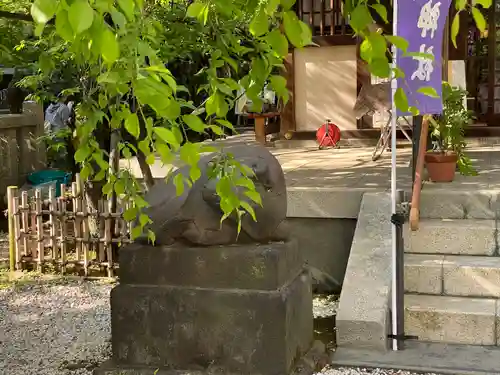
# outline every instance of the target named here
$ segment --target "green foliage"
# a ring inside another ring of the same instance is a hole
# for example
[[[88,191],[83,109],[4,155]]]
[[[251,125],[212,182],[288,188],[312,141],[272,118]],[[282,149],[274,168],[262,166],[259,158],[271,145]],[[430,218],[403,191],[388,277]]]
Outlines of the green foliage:
[[[33,64],[36,74],[24,79],[22,84],[36,89],[38,98],[45,98],[53,88],[53,82],[65,83],[63,87],[79,95],[75,140],[78,145],[74,159],[80,164],[82,177],[104,182],[103,194],[117,194],[123,200],[132,203],[125,216],[138,221],[131,235],[135,237],[143,233],[150,219],[139,213],[147,204],[142,197],[143,192],[135,179],[126,170],[111,174],[108,151],[103,143],[103,135],[113,129],[129,135],[120,141],[118,148],[122,156],[129,160],[138,149],[144,153],[148,162],[153,162],[157,154],[166,164],[177,156],[190,167],[188,176],[176,176],[173,182],[179,195],[202,175],[198,166],[200,153],[208,151],[206,145],[186,141],[187,130],[202,133],[209,129],[221,135],[223,127],[233,128],[227,117],[235,102],[237,92],[243,89],[251,100],[258,103],[260,93],[267,81],[285,101],[288,96],[284,79],[275,73],[283,68],[282,62],[290,44],[299,47],[311,44],[311,31],[290,9],[293,2],[272,0],[259,2],[242,0],[226,1],[195,1],[187,7],[183,4],[163,1],[121,0],[35,0],[31,6],[31,14],[35,22],[34,29],[39,39],[32,41],[41,53]],[[260,201],[248,170],[230,156],[219,151],[215,171],[223,220],[232,214],[240,218],[246,213],[254,218],[255,214],[247,200]],[[191,75],[201,78],[194,86],[184,87],[174,72],[180,62],[192,63],[196,58],[200,69]],[[203,102],[198,99],[201,92],[204,96]],[[154,234],[147,233],[153,241]]]
[[[471,160],[465,155],[464,151],[466,147],[464,132],[466,125],[470,124],[473,119],[473,112],[465,108],[464,103],[467,96],[467,92],[457,87],[453,87],[446,81],[443,85],[443,103],[444,109],[442,115],[430,119],[431,127],[431,136],[437,146],[437,152],[453,152],[457,154],[459,159],[458,164],[460,172],[465,175],[475,175],[476,171],[472,168]]]
[[[384,23],[388,23],[388,16],[393,11],[379,1],[361,0],[344,0],[344,15],[350,15],[350,24],[357,35],[363,38],[360,48],[360,57],[367,62],[370,72],[377,77],[386,78],[390,77],[395,78],[402,77],[399,69],[392,65],[392,59],[386,58],[394,52],[388,47],[392,45],[398,53],[408,57],[416,57],[433,59],[432,55],[408,50],[408,41],[398,36],[383,34],[382,28],[378,27],[374,22],[372,8]],[[456,40],[459,30],[459,19],[461,12],[470,12],[476,24],[480,30],[484,31],[486,24],[483,14],[485,9],[491,6],[493,0],[478,0],[470,2],[465,0],[454,0],[453,4],[459,12],[452,21],[451,36],[452,42],[456,47]],[[404,86],[403,90],[398,92],[395,99],[397,108],[405,112],[409,109]],[[425,88],[419,92],[432,97],[436,96],[435,90]],[[447,11],[442,10],[441,17],[446,16]]]
[[[263,104],[259,96],[267,82],[285,102],[288,97],[285,81],[279,74],[289,47],[302,47],[311,44],[311,29],[298,19],[293,8],[294,0],[210,0],[197,0],[190,4],[160,0],[36,0],[32,3],[24,0],[24,10],[30,8],[35,22],[29,31],[18,28],[8,45],[3,47],[12,58],[30,65],[37,74],[24,78],[23,85],[36,89],[36,97],[43,99],[63,88],[80,96],[74,142],[79,145],[74,158],[81,166],[81,176],[104,182],[104,194],[115,193],[132,204],[126,216],[131,220],[139,217],[133,236],[143,232],[148,220],[139,213],[146,205],[139,184],[127,171],[109,174],[108,151],[102,141],[113,129],[129,135],[120,141],[118,148],[122,156],[129,160],[139,150],[144,154],[148,163],[154,162],[155,155],[168,164],[177,154],[190,168],[189,176],[176,176],[174,180],[178,194],[199,178],[199,153],[205,151],[206,146],[186,141],[187,132],[203,133],[210,130],[218,134],[232,126],[228,116],[241,89],[256,106]],[[391,44],[407,57],[431,57],[408,49],[408,41],[398,36],[387,35],[374,25],[373,14],[387,23],[392,12],[379,1],[359,0],[345,0],[343,10],[356,34],[362,38],[361,55],[374,75],[381,77],[403,77],[402,72],[391,64]],[[223,218],[233,215],[253,214],[247,199],[258,201],[250,174],[231,157],[220,151],[213,178],[217,178]],[[463,0],[455,0],[455,7],[461,12],[471,12],[478,28],[484,28],[483,8],[491,7],[491,0],[477,0],[471,3]],[[398,109],[413,111],[402,86],[395,95]],[[2,25],[15,23],[4,20],[0,27],[0,39],[4,42],[7,31]],[[452,23],[452,38],[457,36],[459,23],[456,19]],[[11,12],[19,1],[7,0]],[[436,96],[432,89],[422,89],[423,94]],[[32,51],[38,55],[33,59]]]

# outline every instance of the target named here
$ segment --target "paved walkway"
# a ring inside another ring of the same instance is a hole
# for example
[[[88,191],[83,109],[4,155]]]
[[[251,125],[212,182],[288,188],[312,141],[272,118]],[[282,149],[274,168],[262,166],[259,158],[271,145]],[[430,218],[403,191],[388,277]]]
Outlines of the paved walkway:
[[[391,166],[391,152],[385,152],[379,160],[374,163],[371,159],[373,148],[369,148],[346,148],[322,150],[312,149],[268,149],[277,157],[281,163],[287,179],[287,186],[304,189],[309,188],[358,190],[375,191],[386,191],[390,190]],[[457,175],[454,183],[438,184],[426,182],[424,189],[469,189],[473,190],[500,189],[500,146],[489,146],[472,149],[468,152],[479,176],[465,176]],[[411,147],[397,148],[397,184],[399,189],[410,189],[412,180],[410,163],[411,155]],[[171,167],[162,166],[158,160],[152,167],[153,177],[158,178],[163,178]],[[137,177],[143,177],[136,161],[128,163],[130,168]],[[125,166],[124,160],[121,166]]]

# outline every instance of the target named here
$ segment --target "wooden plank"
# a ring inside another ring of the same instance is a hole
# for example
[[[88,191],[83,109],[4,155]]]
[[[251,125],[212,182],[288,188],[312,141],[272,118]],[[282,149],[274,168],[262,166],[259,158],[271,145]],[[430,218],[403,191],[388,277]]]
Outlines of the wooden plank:
[[[16,267],[18,254],[20,250],[16,242],[16,237],[17,235],[15,229],[15,216],[19,216],[16,211],[15,198],[17,196],[17,192],[18,188],[15,186],[11,186],[7,188],[8,210],[8,217],[9,239],[9,263],[11,271],[15,271]]]
[[[36,222],[37,244],[37,268],[40,273],[43,269],[44,257],[44,234],[42,212],[42,193],[40,189],[35,189],[35,204]]]
[[[30,247],[31,242],[28,237],[29,233],[29,218],[28,211],[30,207],[28,197],[28,192],[24,190],[21,194],[21,206],[22,210],[21,215],[22,224],[23,238],[23,255],[26,256],[32,254]],[[20,249],[17,250],[20,251]]]
[[[339,46],[352,45],[356,45],[356,37],[352,35],[328,35],[324,36],[312,36],[312,42],[320,46]],[[315,48],[313,47],[307,47],[310,48]]]
[[[336,13],[335,10],[335,4],[337,0],[330,0],[330,35],[334,35],[335,33],[335,23],[336,25],[335,18]]]
[[[61,184],[61,195],[59,198],[59,205],[60,229],[61,262],[61,270],[62,274],[66,274],[67,254],[67,231],[66,222],[67,224],[66,217],[66,186],[63,184]]]
[[[325,0],[320,0],[320,35],[325,35]]]

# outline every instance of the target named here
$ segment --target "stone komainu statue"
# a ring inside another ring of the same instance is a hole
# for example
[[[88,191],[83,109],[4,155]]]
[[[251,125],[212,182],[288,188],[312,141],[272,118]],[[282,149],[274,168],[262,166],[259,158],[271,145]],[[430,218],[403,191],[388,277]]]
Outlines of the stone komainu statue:
[[[177,242],[200,246],[223,245],[238,243],[262,243],[287,240],[287,231],[285,222],[287,209],[286,185],[282,168],[277,159],[263,146],[256,144],[227,144],[220,142],[224,148],[224,152],[232,154],[236,160],[252,169],[255,173],[254,182],[262,200],[262,207],[240,194],[240,199],[245,199],[255,210],[257,222],[253,221],[250,215],[246,214],[242,217],[241,233],[237,236],[237,218],[232,216],[228,218],[221,224],[222,211],[219,206],[219,198],[216,193],[217,180],[209,178],[210,163],[216,158],[216,153],[204,155],[199,162],[201,177],[190,188],[186,186],[182,196],[176,196],[176,190],[171,177],[167,182],[163,181],[156,183],[144,197],[150,205],[144,212],[154,221],[148,226],[156,235],[156,245],[169,245]],[[185,176],[189,176],[189,167],[182,167],[173,173],[181,173]],[[141,242],[146,242],[147,238],[141,238]]]

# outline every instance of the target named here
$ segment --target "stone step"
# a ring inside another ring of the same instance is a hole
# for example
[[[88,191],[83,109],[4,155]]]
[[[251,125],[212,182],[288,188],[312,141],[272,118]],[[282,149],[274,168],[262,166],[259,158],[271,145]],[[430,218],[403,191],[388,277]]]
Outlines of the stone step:
[[[407,231],[407,252],[411,253],[465,255],[479,255],[484,256],[495,255],[498,241],[498,234],[496,229],[494,220],[487,220],[465,219],[461,220],[445,219],[425,219],[420,222],[420,226],[418,231]]]
[[[493,299],[416,295],[405,295],[405,334],[417,336],[420,341],[440,342],[454,344],[485,345],[495,345],[500,344],[500,331],[497,327],[497,323],[500,319],[497,315],[497,307],[498,301]]]
[[[436,255],[418,254],[405,254],[405,288],[406,292],[423,294],[457,296],[476,297],[487,297],[500,298],[500,257],[469,256]]]
[[[463,184],[463,188],[454,190],[448,188],[444,188],[444,184],[426,182],[422,190],[420,201],[419,210],[421,219],[488,219],[492,220],[496,218],[498,210],[500,207],[500,191],[483,184],[473,185]]]

